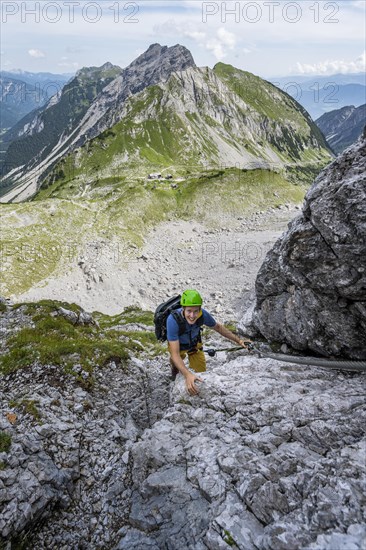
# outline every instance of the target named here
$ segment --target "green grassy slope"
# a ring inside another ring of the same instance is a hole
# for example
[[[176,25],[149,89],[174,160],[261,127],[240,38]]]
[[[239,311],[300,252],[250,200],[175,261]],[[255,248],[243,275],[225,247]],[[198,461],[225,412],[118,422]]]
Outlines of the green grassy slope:
[[[38,124],[41,129],[39,132],[12,141],[2,162],[4,174],[13,167],[28,163],[34,159],[38,161],[46,157],[56,144],[63,133],[71,130],[82,118],[92,102],[105,86],[122,71],[117,67],[105,66],[99,68],[95,67],[83,69],[68,83],[64,87],[59,101],[40,112]],[[7,190],[0,188],[0,196]]]
[[[193,73],[197,80],[186,78],[183,87],[180,75],[173,75],[166,84],[150,87],[126,101],[123,120],[70,154],[59,162],[45,180],[35,199],[28,203],[3,205],[1,244],[3,266],[0,277],[2,295],[21,294],[33,286],[76,267],[78,251],[83,250],[88,243],[102,239],[112,246],[122,243],[124,249],[142,246],[147,232],[159,222],[171,219],[198,220],[211,227],[234,224],[236,218],[288,202],[300,203],[306,190],[302,184],[309,184],[330,157],[315,134],[304,113],[291,98],[259,78],[219,63],[213,72],[208,69]],[[229,151],[245,149],[254,160],[263,151],[276,151],[285,164],[275,169],[256,169],[228,168],[217,161],[219,141]],[[150,181],[146,174],[155,171],[173,174],[173,180]],[[262,143],[255,131],[263,126],[273,135],[273,142]],[[230,111],[238,117],[238,122],[224,114]],[[284,143],[275,143],[281,137]]]
[[[305,109],[289,95],[268,82],[248,72],[237,69],[233,66],[218,62],[213,69],[215,73],[230,89],[236,95],[258,112],[263,114],[268,119],[268,127],[273,129],[272,145],[282,150],[297,160],[315,160],[323,148],[324,158],[329,148],[322,134]],[[283,137],[277,138],[275,130],[278,124],[288,125]],[[308,148],[314,148],[318,151],[309,151],[305,158],[302,152]]]
[[[29,325],[16,332],[9,331],[6,336],[5,351],[0,356],[0,374],[8,374],[19,369],[26,369],[36,362],[42,365],[55,365],[61,375],[69,375],[84,388],[91,390],[95,382],[94,371],[106,368],[111,360],[120,368],[126,371],[129,357],[139,355],[146,357],[152,357],[166,349],[156,339],[154,332],[148,329],[153,327],[153,314],[133,307],[126,308],[119,315],[109,316],[94,311],[93,318],[96,324],[86,325],[75,325],[57,313],[60,307],[79,313],[81,308],[75,304],[48,300],[44,300],[37,303],[19,304],[10,307],[14,314],[20,308],[23,315],[29,318]],[[30,407],[37,418],[36,403],[28,400],[12,403],[15,408]],[[146,326],[146,330],[125,330],[125,324],[139,322]],[[0,310],[0,319],[4,312]]]
[[[177,75],[172,75],[166,84],[152,86],[129,98],[125,105],[125,115],[121,121],[60,161],[42,184],[43,189],[57,181],[57,188],[72,180],[78,185],[108,178],[145,177],[148,172],[174,169],[177,175],[201,171],[208,167],[230,166],[230,152],[236,151],[238,161],[231,165],[255,164],[257,158],[271,165],[271,155],[287,167],[295,182],[297,169],[301,183],[310,183],[314,176],[331,158],[323,137],[304,109],[289,96],[267,82],[251,74],[220,63],[211,71],[198,70],[194,75],[196,79],[193,89],[189,88],[191,81],[187,78],[184,86]],[[227,148],[227,152],[220,151],[218,147]],[[225,115],[230,108],[230,115]]]
[[[2,228],[0,246],[2,265],[0,273],[0,295],[20,294],[50,277],[60,275],[76,267],[80,252],[86,249],[89,243],[103,239],[112,249],[118,245],[128,251],[130,246],[141,247],[147,232],[158,223],[170,219],[194,219],[213,227],[220,227],[223,219],[230,225],[239,216],[246,215],[288,202],[299,203],[304,196],[305,188],[291,183],[282,174],[264,170],[243,171],[235,169],[213,170],[204,174],[193,174],[186,179],[175,183],[176,188],[172,188],[170,181],[152,182],[148,180],[120,181],[100,180],[89,192],[88,198],[68,200],[57,197],[68,191],[67,186],[53,193],[51,187],[43,192],[50,192],[49,198],[39,196],[37,201],[20,204],[2,205]]]

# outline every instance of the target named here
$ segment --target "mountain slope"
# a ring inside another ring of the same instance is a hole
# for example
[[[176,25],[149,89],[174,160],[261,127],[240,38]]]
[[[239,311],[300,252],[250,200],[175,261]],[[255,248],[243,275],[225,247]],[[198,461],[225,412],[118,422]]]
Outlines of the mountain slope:
[[[360,136],[366,123],[366,104],[357,107],[349,106],[326,113],[315,121],[318,126],[325,136],[327,141],[335,153],[341,153],[347,147],[356,141]]]
[[[289,95],[269,83],[250,73],[236,69],[232,66],[219,63],[214,68],[215,72],[225,83],[229,88],[254,109],[263,115],[265,128],[273,132],[271,145],[290,157],[293,161],[302,160],[304,151],[311,148],[320,149],[327,146],[321,134],[305,109]]]
[[[64,89],[57,103],[62,105],[61,112],[48,114],[47,109],[39,115],[28,125],[24,126],[19,135],[19,139],[9,146],[3,166],[3,186],[8,188],[6,192],[16,186],[20,188],[9,194],[12,198],[22,192],[23,188],[27,189],[24,198],[33,195],[37,188],[37,179],[43,174],[62,156],[117,122],[120,118],[120,113],[126,98],[161,80],[165,80],[176,70],[195,65],[189,50],[178,45],[170,48],[154,44],[125,69],[115,68],[108,63],[99,68],[84,69],[78,73],[77,77],[71,84],[77,91]],[[73,116],[67,117],[71,101]],[[93,94],[89,93],[92,86]],[[29,127],[33,130],[29,134]]]
[[[33,110],[42,107],[52,95],[57,93],[69,79],[69,75],[61,75],[46,73],[29,73],[25,72],[15,73],[0,71],[0,130],[2,131],[10,128],[25,116]]]
[[[165,257],[181,258],[186,264],[186,277],[181,283],[191,277],[192,261],[200,262],[206,245],[210,249],[222,227],[233,229],[232,236],[222,234],[229,254],[238,233],[247,227],[242,217],[256,217],[257,212],[273,211],[273,215],[288,210],[280,205],[300,203],[304,195],[304,187],[289,183],[282,174],[267,170],[248,170],[229,169],[206,172],[199,177],[192,176],[182,181],[164,180],[158,183],[144,179],[116,181],[112,178],[77,194],[78,186],[64,185],[57,189],[51,187],[40,192],[32,202],[2,205],[0,248],[2,260],[0,274],[0,296],[18,295],[43,287],[46,296],[54,295],[49,285],[54,285],[57,295],[67,296],[70,301],[80,300],[82,294],[91,303],[100,303],[103,311],[113,302],[112,309],[122,300],[127,299],[126,305],[134,304],[139,296],[134,293],[145,286],[138,272],[131,279],[133,286],[129,287],[126,277],[126,266],[131,262],[152,271],[146,282],[156,290],[154,296],[162,301],[169,285],[176,284],[181,275],[166,263]],[[175,227],[184,221],[182,230],[176,227],[178,234],[176,244],[168,238],[169,244],[163,238],[156,240],[146,254],[156,259],[147,265],[140,257],[144,246],[160,223],[170,220]],[[185,228],[196,224],[200,224],[194,252],[190,251]],[[160,286],[161,282],[156,275],[167,268],[171,277],[168,286]],[[242,245],[251,247],[251,233],[247,233]],[[262,255],[263,249],[254,248],[255,255]],[[115,303],[115,292],[119,297]]]
[[[2,173],[7,174],[22,167],[25,172],[33,166],[36,166],[56,148],[60,149],[60,141],[64,147],[67,143],[69,134],[80,121],[94,99],[106,85],[120,73],[121,69],[107,63],[99,68],[84,68],[77,73],[76,77],[66,84],[62,91],[50,99],[45,107],[29,115],[3,136],[3,141],[7,142],[13,139],[8,147],[2,167]],[[2,186],[11,183],[11,178],[8,183],[5,177]]]
[[[194,68],[172,74],[167,82],[146,88],[143,92],[130,97],[125,103],[120,122],[61,161],[43,184],[43,188],[56,184],[58,189],[53,196],[60,192],[60,180],[73,182],[73,187],[86,184],[91,188],[102,185],[103,180],[113,178],[121,181],[125,177],[145,177],[149,171],[168,169],[183,177],[188,172],[201,172],[210,167],[271,168],[277,170],[296,168],[298,176],[301,169],[311,175],[330,158],[323,136],[307,114],[293,99],[259,78],[219,63],[214,70]],[[70,195],[75,193],[68,187]]]
[[[11,127],[29,112],[42,105],[46,100],[40,96],[37,98],[35,94],[30,94],[26,89],[26,83],[16,78],[9,79],[1,76],[0,79],[0,130],[3,131]]]
[[[4,194],[3,201],[22,200],[34,194],[47,174],[51,172],[46,184],[59,177],[60,171],[57,161],[72,153],[67,162],[71,170],[71,177],[87,173],[101,170],[109,177],[119,167],[138,169],[144,174],[149,167],[163,167],[172,164],[186,167],[188,163],[201,169],[219,165],[255,167],[273,165],[277,167],[302,163],[306,167],[317,168],[331,159],[324,139],[307,114],[291,97],[259,78],[219,63],[213,70],[197,68],[189,51],[179,45],[169,48],[154,44],[102,90],[85,112],[78,125],[70,124],[54,146],[44,144],[43,138],[37,146],[40,152],[31,162],[8,173],[6,180],[11,191]],[[16,158],[24,158],[25,141],[20,139],[9,147],[7,159],[11,166],[16,164]],[[265,102],[254,99],[259,96],[267,98]],[[44,131],[40,128],[39,135],[44,137]]]

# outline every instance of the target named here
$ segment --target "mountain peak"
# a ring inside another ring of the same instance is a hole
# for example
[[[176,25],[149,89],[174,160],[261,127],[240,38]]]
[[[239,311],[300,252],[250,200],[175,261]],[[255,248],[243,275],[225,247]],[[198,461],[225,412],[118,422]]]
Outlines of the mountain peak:
[[[158,42],[150,45],[146,51],[130,64],[128,68],[133,68],[140,65],[156,64],[170,66],[170,73],[172,69],[174,71],[184,70],[189,67],[194,67],[196,66],[191,52],[185,47],[179,44],[177,44],[171,47],[165,46],[161,46]]]
[[[101,67],[94,66],[88,67],[84,67],[77,71],[75,78],[89,78],[87,79],[94,78],[99,78],[106,72],[114,71],[116,76],[123,70],[118,66],[114,65],[109,62],[105,62]]]
[[[121,68],[119,66],[115,65],[114,66],[110,61],[106,62],[99,68],[102,70],[117,69],[121,70]]]

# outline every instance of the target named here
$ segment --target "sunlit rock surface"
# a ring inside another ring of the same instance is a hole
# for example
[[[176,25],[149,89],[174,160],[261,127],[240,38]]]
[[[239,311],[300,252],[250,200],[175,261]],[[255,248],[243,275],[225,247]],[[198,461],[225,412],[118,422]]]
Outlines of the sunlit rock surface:
[[[243,354],[220,354],[210,360],[197,397],[190,397],[185,390],[183,378],[179,375],[174,384],[170,382],[168,362],[162,357],[145,361],[134,359],[128,365],[111,363],[95,373],[96,382],[92,391],[81,387],[73,376],[61,374],[58,367],[37,365],[0,378],[0,432],[10,434],[11,447],[0,454],[0,533],[3,541],[25,541],[29,548],[45,549],[54,548],[216,549],[233,548],[278,550],[292,548],[323,550],[349,549],[361,550],[365,535],[365,376],[291,365]],[[18,310],[11,314],[19,326],[27,322]],[[11,326],[9,319],[2,324],[4,332]]]
[[[288,229],[268,254],[257,276],[256,285],[257,303],[253,318],[254,325],[269,341],[285,342],[298,350],[308,350],[328,356],[341,356],[357,359],[366,359],[366,139],[366,131],[363,137],[335,160],[318,176],[305,198],[302,214],[291,222]]]

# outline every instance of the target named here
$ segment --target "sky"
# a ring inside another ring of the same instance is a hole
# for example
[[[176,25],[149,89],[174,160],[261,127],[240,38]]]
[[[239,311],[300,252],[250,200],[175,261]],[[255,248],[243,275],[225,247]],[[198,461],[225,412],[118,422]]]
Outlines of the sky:
[[[21,70],[33,72],[72,73],[85,66],[99,66],[108,61],[124,68],[153,43],[171,46],[178,43],[187,47],[191,52],[197,65],[213,67],[219,61],[227,63],[265,78],[293,75],[311,76],[316,75],[348,74],[365,71],[366,0],[327,1],[299,0],[292,2],[285,0],[232,1],[166,0],[137,0],[123,2],[116,0],[9,1],[1,0],[1,70]]]

